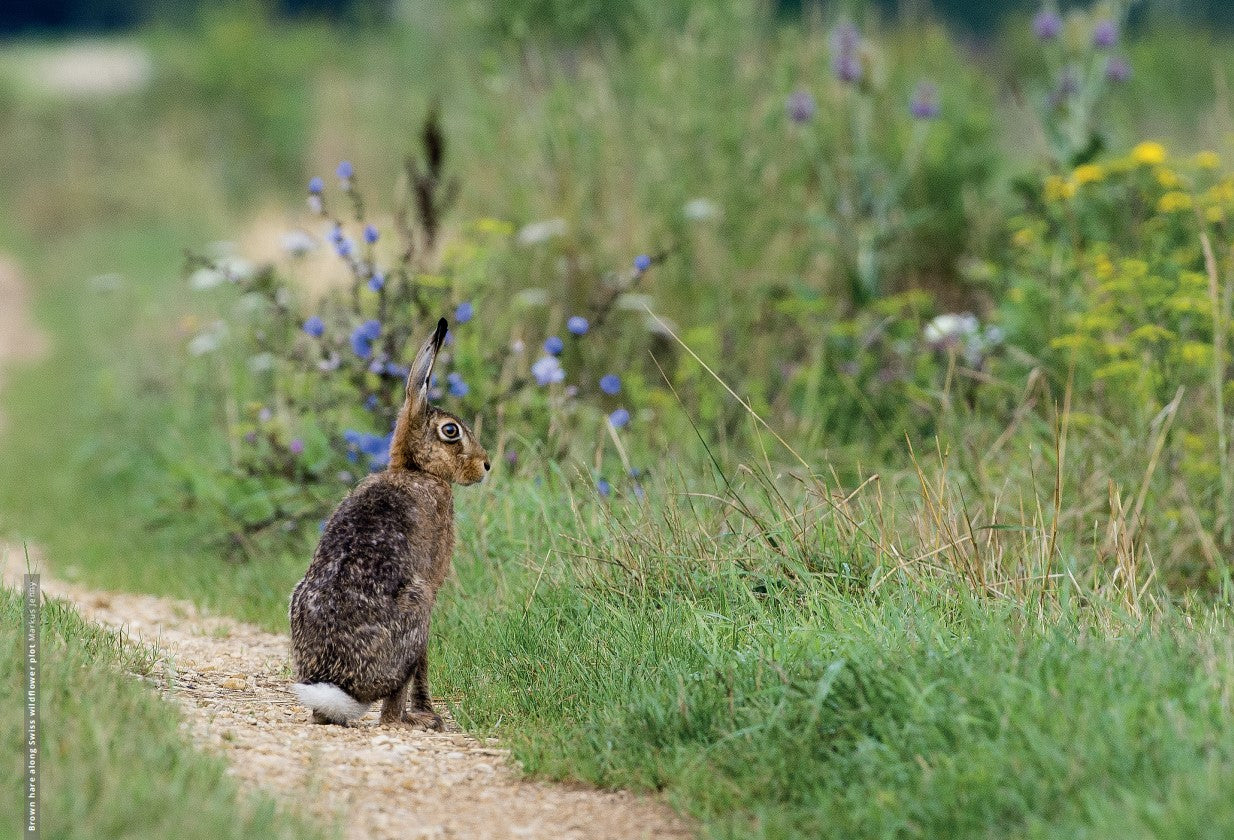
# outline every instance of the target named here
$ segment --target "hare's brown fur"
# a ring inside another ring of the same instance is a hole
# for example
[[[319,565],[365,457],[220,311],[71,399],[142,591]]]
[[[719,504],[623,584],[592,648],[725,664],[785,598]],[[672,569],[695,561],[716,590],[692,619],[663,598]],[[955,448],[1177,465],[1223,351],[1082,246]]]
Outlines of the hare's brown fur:
[[[427,404],[427,383],[445,331],[445,319],[417,356],[408,378],[408,394],[397,421],[388,469],[365,478],[342,502],[328,520],[306,575],[293,591],[290,611],[292,660],[298,684],[330,683],[363,705],[383,699],[382,723],[410,723],[440,728],[441,720],[433,711],[428,689],[426,655],[431,614],[438,589],[448,575],[454,543],[453,483],[473,484],[489,469],[487,454],[461,419]],[[314,720],[330,719],[314,709]]]

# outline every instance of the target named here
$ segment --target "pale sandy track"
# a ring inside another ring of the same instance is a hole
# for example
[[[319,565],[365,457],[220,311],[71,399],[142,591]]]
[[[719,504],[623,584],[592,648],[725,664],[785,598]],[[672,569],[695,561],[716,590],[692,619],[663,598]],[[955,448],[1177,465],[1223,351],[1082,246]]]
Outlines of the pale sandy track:
[[[55,579],[44,560],[31,552],[41,570],[45,595],[70,601],[89,621],[123,630],[126,635],[157,650],[156,686],[182,709],[186,731],[200,748],[226,756],[231,774],[243,783],[274,795],[290,810],[313,813],[328,825],[341,824],[346,838],[555,838],[587,840],[690,837],[690,825],[657,800],[625,793],[523,780],[501,746],[461,733],[447,715],[447,733],[376,726],[376,710],[357,727],[316,726],[290,696],[287,638],[224,617],[203,615],[192,603],[145,595],[97,591]],[[0,256],[0,364],[40,353],[47,344],[30,320],[25,288],[14,265]],[[5,585],[14,586],[26,568],[19,546],[0,546]],[[44,726],[54,726],[54,708],[45,711]]]

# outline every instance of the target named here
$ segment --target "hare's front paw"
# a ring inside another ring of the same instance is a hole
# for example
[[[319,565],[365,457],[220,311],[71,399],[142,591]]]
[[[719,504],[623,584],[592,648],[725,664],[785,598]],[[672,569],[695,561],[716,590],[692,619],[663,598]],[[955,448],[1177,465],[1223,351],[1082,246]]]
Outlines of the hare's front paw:
[[[404,713],[402,721],[407,724],[435,731],[444,731],[444,722],[441,716],[434,712],[430,711],[410,711]]]

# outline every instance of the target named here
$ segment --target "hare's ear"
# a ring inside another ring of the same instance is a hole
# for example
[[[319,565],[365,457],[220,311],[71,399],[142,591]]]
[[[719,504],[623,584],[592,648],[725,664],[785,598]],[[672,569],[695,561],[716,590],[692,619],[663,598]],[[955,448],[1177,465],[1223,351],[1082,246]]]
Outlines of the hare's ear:
[[[407,393],[406,398],[410,417],[418,417],[424,414],[428,405],[428,390],[436,357],[444,341],[448,326],[446,319],[441,318],[432,334],[420,348],[410,367],[407,382]]]

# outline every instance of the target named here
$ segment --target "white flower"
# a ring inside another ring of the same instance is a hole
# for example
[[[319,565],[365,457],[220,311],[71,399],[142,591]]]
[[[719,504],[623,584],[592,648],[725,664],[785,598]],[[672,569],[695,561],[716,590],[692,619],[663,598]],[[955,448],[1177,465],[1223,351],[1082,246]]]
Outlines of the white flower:
[[[713,202],[706,198],[699,197],[687,201],[683,207],[683,214],[685,218],[690,221],[701,221],[715,218],[719,213],[719,207]]]
[[[522,228],[517,235],[516,240],[519,245],[528,246],[540,244],[558,236],[564,235],[567,230],[567,224],[565,220],[560,218],[555,218],[529,224]]]
[[[294,258],[304,257],[317,248],[317,241],[310,233],[300,229],[296,229],[285,232],[281,237],[281,246],[285,252]]]
[[[266,352],[251,356],[248,360],[248,368],[254,373],[259,373],[271,370],[274,366],[275,359],[272,353]]]
[[[555,356],[547,355],[542,357],[532,365],[531,372],[538,383],[543,386],[563,381],[565,373],[558,360]]]
[[[961,314],[949,313],[937,316],[924,327],[923,334],[926,341],[932,345],[956,345],[977,334],[979,330],[979,323],[976,317],[971,313],[966,312]]]
[[[220,347],[227,334],[226,324],[220,320],[213,323],[207,328],[190,340],[188,344],[188,352],[194,356],[201,356],[214,351]]]
[[[189,282],[190,287],[194,290],[199,291],[207,290],[218,286],[225,282],[227,278],[223,273],[215,269],[206,267],[201,267],[190,275]]]

